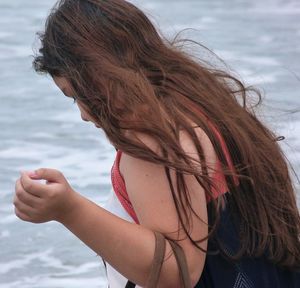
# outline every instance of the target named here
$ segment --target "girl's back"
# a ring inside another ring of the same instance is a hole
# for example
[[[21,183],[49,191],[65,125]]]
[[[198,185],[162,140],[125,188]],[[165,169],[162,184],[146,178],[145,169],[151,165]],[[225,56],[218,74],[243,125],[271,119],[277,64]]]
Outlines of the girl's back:
[[[219,182],[219,190],[223,193],[218,197],[223,197],[222,202],[223,202],[218,227],[208,242],[206,258],[201,277],[195,287],[204,288],[241,288],[256,287],[293,288],[300,287],[300,273],[295,270],[281,268],[268,260],[267,253],[267,248],[264,255],[259,257],[245,256],[238,260],[230,259],[236,255],[240,247],[239,236],[239,232],[241,223],[240,218],[240,214],[221,174],[216,173],[218,161],[211,142],[202,129],[196,128],[194,129],[204,148],[204,154],[207,162],[210,163],[210,177]],[[107,208],[116,213],[120,213],[119,216],[132,221],[139,223],[138,217],[134,209],[127,191],[124,179],[131,172],[134,165],[140,165],[136,161],[132,159],[128,161],[131,157],[118,150],[112,172],[112,182],[114,190],[122,206],[115,210],[113,202]],[[193,150],[193,143],[187,139],[185,134],[181,132],[181,142],[187,154],[196,155],[195,146]],[[213,226],[213,222],[215,210],[212,202],[207,199],[208,222]],[[116,271],[112,271],[109,267],[109,278],[118,279]],[[237,193],[247,193],[247,188],[240,185]],[[155,149],[153,143],[147,139],[140,138],[145,143],[150,144],[152,149]],[[220,137],[223,149],[227,151],[225,156],[229,157],[228,150]],[[142,165],[136,169],[143,169]],[[133,174],[131,177],[135,178],[137,176]]]
[[[226,193],[226,205],[221,214],[220,219],[220,225],[217,230],[215,235],[208,242],[208,252],[206,256],[206,260],[203,272],[199,281],[195,287],[200,288],[254,288],[258,287],[267,288],[296,288],[300,287],[300,272],[286,268],[279,267],[267,259],[267,250],[264,256],[256,258],[247,256],[243,256],[240,260],[233,261],[227,256],[234,256],[240,247],[238,231],[240,223],[237,216],[233,211],[236,211],[230,193]],[[210,204],[208,204],[208,212],[209,218],[213,210]],[[241,191],[241,193],[246,193],[246,191]]]

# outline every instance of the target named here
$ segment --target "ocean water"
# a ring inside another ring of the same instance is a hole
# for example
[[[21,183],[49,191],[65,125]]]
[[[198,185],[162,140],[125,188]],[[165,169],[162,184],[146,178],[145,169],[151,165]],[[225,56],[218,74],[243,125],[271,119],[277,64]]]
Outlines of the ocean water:
[[[105,273],[100,258],[59,224],[54,222],[38,225],[23,222],[14,217],[12,201],[15,181],[19,176],[20,170],[29,170],[41,167],[50,167],[62,170],[74,188],[100,205],[104,204],[110,189],[110,170],[114,157],[114,151],[101,131],[95,129],[91,124],[81,122],[78,110],[69,100],[62,96],[49,77],[39,76],[32,71],[31,64],[36,32],[42,30],[45,17],[55,0],[0,0],[0,7],[0,260],[0,288],[35,288],[86,287],[93,288],[106,287]],[[300,2],[296,0],[180,0],[174,1],[140,0],[134,2],[146,12],[164,34],[171,37],[184,28],[193,28],[197,30],[187,31],[185,35],[198,41],[207,46],[223,59],[247,84],[256,86],[263,91],[265,100],[262,109],[262,119],[280,135],[287,137],[281,144],[296,171],[300,173],[300,113],[295,112],[300,110]]]

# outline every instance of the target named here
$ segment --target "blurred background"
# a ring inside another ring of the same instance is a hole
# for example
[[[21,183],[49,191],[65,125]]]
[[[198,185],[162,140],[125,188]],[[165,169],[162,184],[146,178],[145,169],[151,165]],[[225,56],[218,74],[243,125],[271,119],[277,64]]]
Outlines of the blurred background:
[[[81,122],[79,113],[72,101],[62,96],[49,77],[36,75],[31,67],[33,47],[38,47],[35,32],[43,30],[44,21],[55,0],[0,0],[0,288],[37,288],[84,287],[95,288],[106,287],[105,273],[100,258],[96,255],[59,224],[53,222],[41,225],[36,225],[22,222],[14,216],[12,201],[14,190],[14,184],[21,170],[30,170],[42,167],[56,168],[63,172],[75,189],[99,204],[104,205],[110,191],[110,170],[114,157],[114,150],[107,141],[102,132],[90,124]],[[184,28],[196,28],[183,35],[200,42],[215,52],[219,56],[249,85],[254,85],[263,91],[264,101],[260,113],[263,120],[280,135],[284,135],[286,139],[280,143],[298,174],[300,170],[300,112],[300,73],[300,2],[296,0],[152,0],[133,1],[139,7],[143,9],[165,36],[171,37]]]

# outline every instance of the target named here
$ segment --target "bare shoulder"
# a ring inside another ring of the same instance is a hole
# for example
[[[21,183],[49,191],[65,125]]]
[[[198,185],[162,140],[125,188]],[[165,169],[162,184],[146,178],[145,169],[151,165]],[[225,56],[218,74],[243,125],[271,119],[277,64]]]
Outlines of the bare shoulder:
[[[196,127],[194,130],[199,140],[201,146],[203,150],[206,162],[208,166],[213,168],[215,165],[217,157],[215,151],[211,142],[209,138],[202,128]],[[122,174],[128,169],[133,168],[139,169],[146,165],[150,167],[156,165],[150,165],[152,164],[124,153],[123,154],[122,159],[120,165],[120,170]],[[197,150],[191,138],[186,131],[180,131],[180,144],[183,149],[188,155],[192,156],[196,160],[200,160],[198,155]],[[160,148],[155,140],[148,135],[140,133],[139,134],[135,134],[135,138],[136,137],[149,148],[156,153],[161,153]]]

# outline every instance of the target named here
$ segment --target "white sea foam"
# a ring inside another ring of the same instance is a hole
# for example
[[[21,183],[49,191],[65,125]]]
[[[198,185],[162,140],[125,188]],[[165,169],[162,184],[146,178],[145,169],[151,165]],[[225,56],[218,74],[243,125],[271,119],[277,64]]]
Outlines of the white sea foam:
[[[40,257],[41,254],[42,256],[42,253],[32,253],[34,254],[26,255],[20,259],[18,259],[3,263],[0,262],[0,275],[3,274],[10,272],[11,270],[15,270],[20,269],[28,265],[34,260]]]
[[[270,66],[279,66],[280,64],[280,62],[274,58],[268,57],[259,56],[255,56],[251,55],[253,56],[242,56],[240,60],[243,61],[244,61],[250,64],[255,64],[260,66],[257,67]]]
[[[259,85],[263,84],[263,85],[272,83],[276,83],[277,79],[276,75],[268,74],[262,74],[264,75],[258,74],[256,75],[253,73],[249,74],[245,74],[245,77],[242,78],[246,79],[247,83],[251,83],[253,85]],[[241,72],[243,72],[242,70]]]
[[[57,279],[51,276],[38,276],[36,277],[26,278],[19,281],[15,281],[10,283],[0,284],[0,288],[21,288],[19,287],[26,288],[48,288],[52,287],[59,288],[64,288],[68,287],[73,288],[80,288],[84,287],[93,288],[103,288],[107,287],[107,283],[104,278],[96,277],[87,277],[81,278],[79,277],[75,278]]]
[[[15,159],[21,164],[13,166],[11,169],[15,171],[15,175],[10,180],[11,191],[2,190],[2,196],[13,194],[14,188],[14,183],[19,175],[19,171],[32,171],[41,168],[51,168],[59,170],[63,173],[73,187],[83,193],[85,190],[90,196],[92,196],[91,192],[83,189],[89,186],[99,187],[98,191],[95,195],[99,194],[98,203],[103,203],[106,190],[102,192],[100,187],[104,185],[111,186],[110,172],[114,158],[114,154],[110,146],[99,147],[99,150],[93,149],[87,151],[83,151],[79,148],[71,148],[65,149],[64,147],[38,143],[23,143],[17,147],[13,146],[0,151],[0,162],[2,158],[7,161]],[[11,223],[16,221],[15,217],[9,215],[0,219],[0,223]],[[103,152],[107,151],[106,156],[103,158]]]
[[[283,121],[279,123],[281,124],[276,125],[276,129],[277,135],[283,135],[285,138],[285,140],[280,142],[279,143],[287,158],[298,176],[299,178],[300,176],[300,120],[296,121]],[[299,200],[298,201],[300,205],[300,188],[299,184],[296,179],[294,179],[295,175],[291,173],[294,180],[296,185],[298,185],[298,196]]]
[[[10,215],[2,216],[0,219],[0,224],[11,224],[18,221],[19,219],[13,214],[8,214]]]
[[[279,1],[269,0],[266,0],[262,1],[253,1],[253,5],[251,8],[251,12],[257,14],[263,14],[267,13],[269,15],[275,15],[273,16],[280,15],[295,15],[300,14],[300,5],[299,1],[295,0],[287,1]]]
[[[6,59],[25,58],[29,58],[31,54],[32,56],[32,51],[30,47],[23,45],[13,45],[15,46],[10,45],[8,46],[0,46],[1,58],[2,59]]]
[[[206,17],[201,17],[201,22],[206,24],[210,24],[218,22],[217,18],[213,17],[205,16]]]
[[[5,238],[9,238],[11,234],[9,230],[4,230],[0,232],[0,239],[3,238],[1,239]]]
[[[220,58],[225,60],[225,62],[230,61],[230,62],[235,61],[243,62],[247,64],[251,64],[259,65],[256,67],[263,67],[268,66],[272,67],[276,66],[280,66],[281,64],[278,60],[273,57],[260,56],[254,55],[246,55],[239,51],[220,50],[216,50],[214,51]],[[264,41],[268,41],[266,37]]]
[[[60,270],[60,272],[57,272],[56,276],[60,276],[60,277],[73,275],[74,276],[84,274],[91,270],[95,269],[95,268],[99,269],[102,265],[101,261],[95,262],[84,263],[78,266],[64,264],[61,259],[53,256],[53,248],[42,251],[25,255],[18,259],[3,263],[0,262],[0,274],[4,274],[14,270],[22,269],[26,265],[30,265],[31,262],[38,261],[42,264],[39,265],[49,268],[54,268]]]
[[[61,113],[59,113],[50,117],[49,118],[50,122],[52,120],[65,123],[65,122],[80,123],[82,122],[82,120],[78,111],[72,110],[68,110],[70,111],[65,111]]]
[[[47,250],[22,256],[21,258],[2,263],[0,261],[0,276],[13,271],[22,271],[23,267],[29,266],[35,262],[39,262],[41,266],[46,268],[52,273],[38,275],[35,277],[27,277],[24,275],[20,281],[7,282],[0,287],[19,287],[20,283],[22,283],[22,287],[73,287],[83,287],[82,285],[89,287],[105,287],[106,283],[103,273],[102,265],[101,261],[84,263],[78,266],[64,264],[61,260],[53,256],[53,249],[47,249]],[[85,275],[92,271],[95,271],[98,270],[99,276],[95,277],[87,277]],[[54,270],[60,272],[54,272]],[[69,285],[71,286],[64,286]]]
[[[259,36],[258,39],[261,43],[268,44],[274,41],[274,37],[270,35],[261,35],[263,36]]]
[[[224,50],[214,49],[214,53],[220,57],[220,58],[226,60],[224,61],[229,61],[236,60],[240,58],[240,53],[236,51],[226,50]]]
[[[11,205],[6,205],[2,203],[0,206],[0,213],[7,213],[11,212],[12,209]]]
[[[0,31],[0,39],[2,39],[2,40],[9,37],[13,35],[13,33],[5,31]]]

